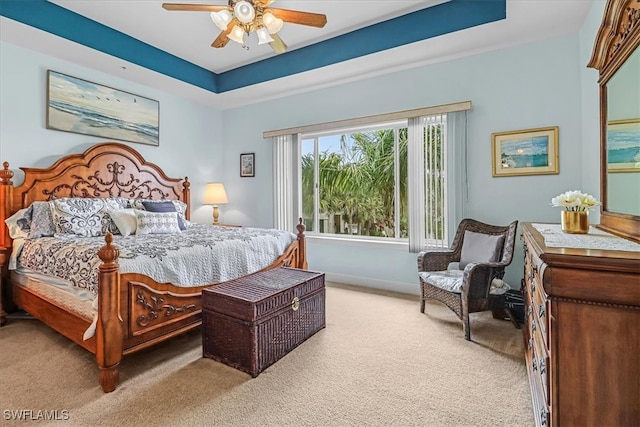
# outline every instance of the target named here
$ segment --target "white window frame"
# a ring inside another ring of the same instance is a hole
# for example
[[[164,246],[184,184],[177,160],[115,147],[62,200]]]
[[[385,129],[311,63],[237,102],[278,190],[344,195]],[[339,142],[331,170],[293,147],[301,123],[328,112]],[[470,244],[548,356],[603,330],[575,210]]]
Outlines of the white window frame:
[[[390,129],[394,129],[394,152],[398,154],[399,144],[399,129],[407,127],[407,120],[401,120],[399,121],[382,123],[356,127],[331,130],[306,134],[303,133],[299,134],[299,147],[298,152],[302,154],[302,142],[314,139],[314,181],[313,185],[314,191],[314,219],[313,230],[319,230],[319,185],[318,181],[319,173],[319,164],[316,160],[320,157],[318,139],[324,136],[347,135],[362,132]],[[394,244],[401,244],[404,248],[408,243],[408,238],[352,235],[337,234],[329,233],[321,233],[318,231],[309,231],[304,233],[310,237],[317,237],[328,238],[336,240],[345,240],[375,243],[390,242]],[[394,156],[395,199],[399,200],[399,167],[400,163],[398,157]],[[394,236],[399,235],[400,221],[394,221]],[[396,218],[400,218],[399,203],[394,203],[394,214]],[[300,193],[302,190],[302,185],[299,185]],[[301,193],[298,198],[302,199]]]
[[[464,101],[455,103],[398,112],[338,121],[270,131],[265,131],[262,137],[277,140],[280,135],[292,135],[295,146],[294,150],[301,154],[301,141],[300,134],[307,136],[311,134],[335,134],[344,129],[349,129],[399,121],[417,117],[452,113],[465,112],[471,109],[471,101]],[[454,131],[450,133],[454,140],[463,142],[450,148],[450,141],[445,141],[448,150],[453,150],[444,168],[448,175],[455,174],[452,180],[448,180],[448,185],[455,185],[455,189],[449,190],[453,195],[447,198],[447,203],[453,199],[456,205],[451,207],[451,212],[447,211],[447,224],[457,223],[463,218],[464,212],[462,200],[466,198],[467,187],[466,174],[466,130],[459,132],[466,127],[466,114],[464,119],[457,122],[453,127]],[[407,248],[408,244],[407,239],[399,238],[379,238],[371,236],[352,236],[346,237],[342,235],[324,234],[307,232],[309,239],[335,240],[349,244],[356,244]],[[295,179],[297,183],[301,183],[301,167],[293,168],[289,165],[284,165],[279,164],[274,152],[274,191],[278,188],[277,180],[288,179]],[[298,197],[291,204],[297,208],[295,218],[302,217],[301,185],[297,184],[298,192],[291,197]],[[451,238],[454,230],[446,228],[445,239]],[[290,171],[287,179],[285,173],[280,173],[283,168]],[[410,237],[413,224],[410,216],[409,223]],[[318,198],[314,196],[314,203],[318,203]],[[277,216],[273,223],[278,224]],[[465,126],[460,128],[460,122]],[[414,246],[410,251],[416,251]],[[314,207],[315,212],[319,210]],[[450,167],[454,163],[455,167]],[[317,180],[317,171],[315,175]]]

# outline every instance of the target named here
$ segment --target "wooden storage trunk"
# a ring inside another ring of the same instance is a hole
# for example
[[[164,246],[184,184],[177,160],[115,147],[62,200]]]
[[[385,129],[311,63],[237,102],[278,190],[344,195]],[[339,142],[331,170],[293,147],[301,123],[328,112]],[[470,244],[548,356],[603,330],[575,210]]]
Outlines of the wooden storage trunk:
[[[324,274],[297,269],[283,267],[256,273],[223,283],[203,290],[203,356],[213,359],[248,373],[254,377],[281,358],[319,330],[325,327],[325,279]]]

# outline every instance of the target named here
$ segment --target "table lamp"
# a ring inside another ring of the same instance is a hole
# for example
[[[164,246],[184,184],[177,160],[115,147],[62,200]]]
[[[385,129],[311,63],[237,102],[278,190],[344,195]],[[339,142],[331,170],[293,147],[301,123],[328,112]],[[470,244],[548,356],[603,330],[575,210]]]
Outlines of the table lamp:
[[[228,203],[228,200],[224,186],[222,183],[208,183],[206,186],[204,200],[203,204],[209,205],[213,205],[213,224],[218,226],[219,222],[218,218],[219,216],[219,204],[224,204]]]

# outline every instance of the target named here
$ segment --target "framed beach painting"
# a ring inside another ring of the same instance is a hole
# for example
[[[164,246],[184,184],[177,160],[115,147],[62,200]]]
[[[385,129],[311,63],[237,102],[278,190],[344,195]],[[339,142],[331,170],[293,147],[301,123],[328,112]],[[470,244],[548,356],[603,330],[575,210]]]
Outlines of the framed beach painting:
[[[159,105],[158,101],[53,71],[47,70],[47,104],[46,127],[50,129],[157,146],[159,145]]]
[[[621,120],[609,121],[607,124],[607,168],[608,172],[640,172],[640,118]]]
[[[551,174],[559,174],[558,138],[559,127],[552,127],[492,133],[492,172],[494,177]]]

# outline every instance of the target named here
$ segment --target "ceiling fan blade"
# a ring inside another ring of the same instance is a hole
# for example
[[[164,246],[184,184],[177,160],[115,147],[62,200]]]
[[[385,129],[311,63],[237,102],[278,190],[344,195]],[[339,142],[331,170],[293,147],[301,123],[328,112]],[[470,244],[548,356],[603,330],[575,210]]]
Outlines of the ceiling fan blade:
[[[228,32],[224,31],[222,31],[216,39],[212,42],[211,46],[215,48],[220,48],[225,47],[228,43],[229,39],[227,36]]]
[[[228,25],[226,30],[222,31],[219,35],[214,41],[211,46],[215,48],[221,48],[226,46],[229,40],[228,35],[232,30],[235,25],[239,23],[238,19],[233,19]]]
[[[327,22],[326,15],[315,13],[273,8],[267,9],[275,16],[286,22],[303,25],[311,26],[320,28],[324,27]]]
[[[172,3],[163,3],[162,6],[165,9],[171,11],[194,11],[215,12],[219,11],[230,8],[226,5],[212,5],[194,4]]]
[[[287,46],[278,34],[271,34],[273,41],[269,43],[275,53],[280,54],[286,52],[287,48]]]

